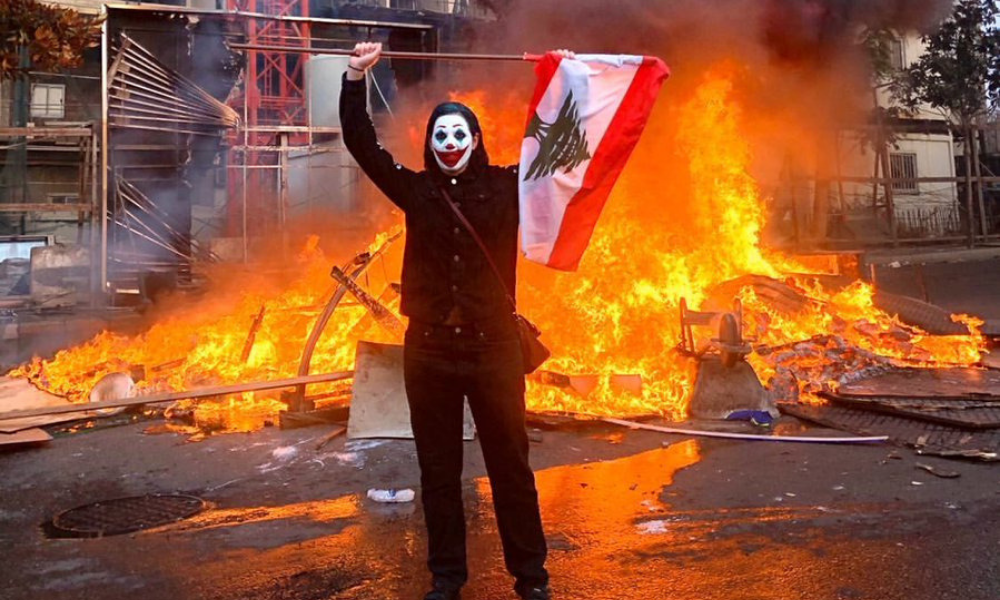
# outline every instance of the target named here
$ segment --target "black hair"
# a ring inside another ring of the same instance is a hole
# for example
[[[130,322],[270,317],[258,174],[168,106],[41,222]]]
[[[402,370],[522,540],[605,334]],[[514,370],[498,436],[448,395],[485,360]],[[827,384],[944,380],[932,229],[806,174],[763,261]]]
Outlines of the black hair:
[[[424,167],[428,173],[433,174],[443,175],[431,149],[430,141],[434,124],[438,118],[447,115],[456,114],[465,118],[471,129],[470,133],[474,136],[478,135],[479,141],[468,162],[467,169],[476,172],[486,167],[489,163],[489,158],[485,147],[484,138],[479,122],[474,112],[463,104],[455,102],[446,102],[438,105],[432,112],[427,123],[424,144]]]

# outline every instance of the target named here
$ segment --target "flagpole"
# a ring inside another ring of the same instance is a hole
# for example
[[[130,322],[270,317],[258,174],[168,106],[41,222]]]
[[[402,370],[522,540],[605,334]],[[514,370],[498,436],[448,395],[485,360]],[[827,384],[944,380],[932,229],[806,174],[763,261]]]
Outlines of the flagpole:
[[[421,60],[472,60],[495,61],[527,61],[536,62],[542,59],[542,55],[525,53],[520,55],[498,54],[442,53],[391,51],[383,51],[380,56],[387,58]],[[349,49],[309,48],[253,44],[230,43],[229,47],[234,50],[250,50],[276,52],[302,53],[319,55],[354,56],[354,51]]]

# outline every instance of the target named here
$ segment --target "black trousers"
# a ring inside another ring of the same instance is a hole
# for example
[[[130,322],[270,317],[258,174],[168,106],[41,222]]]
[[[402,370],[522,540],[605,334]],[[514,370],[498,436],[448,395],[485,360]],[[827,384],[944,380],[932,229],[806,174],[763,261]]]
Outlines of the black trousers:
[[[462,500],[463,443],[462,438],[463,398],[468,397],[487,468],[507,570],[514,576],[517,593],[548,584],[548,575],[544,567],[546,549],[533,473],[528,462],[529,443],[525,429],[524,380],[519,342],[512,318],[502,318],[492,321],[459,327],[422,324],[411,320],[404,342],[404,377],[421,475],[421,495],[428,536],[428,566],[436,583],[456,588],[467,581],[464,510]]]

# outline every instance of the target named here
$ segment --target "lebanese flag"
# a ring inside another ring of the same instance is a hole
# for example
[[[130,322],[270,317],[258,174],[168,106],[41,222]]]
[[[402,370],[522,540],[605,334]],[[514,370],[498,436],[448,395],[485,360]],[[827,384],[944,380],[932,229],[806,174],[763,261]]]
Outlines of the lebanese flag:
[[[520,220],[523,252],[528,259],[559,270],[576,271],[602,209],[644,128],[662,83],[669,75],[669,68],[659,58],[622,55],[577,55],[575,59],[566,59],[550,52],[542,58],[535,68],[538,81],[529,107],[527,127],[521,150],[519,174]]]

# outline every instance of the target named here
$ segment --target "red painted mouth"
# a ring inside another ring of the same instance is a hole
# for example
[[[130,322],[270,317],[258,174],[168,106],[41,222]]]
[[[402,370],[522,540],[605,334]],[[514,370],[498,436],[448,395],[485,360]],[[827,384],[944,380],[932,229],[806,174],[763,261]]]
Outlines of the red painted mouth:
[[[443,152],[437,151],[436,153],[441,162],[450,167],[455,167],[465,154],[464,150],[457,150],[459,151]]]

